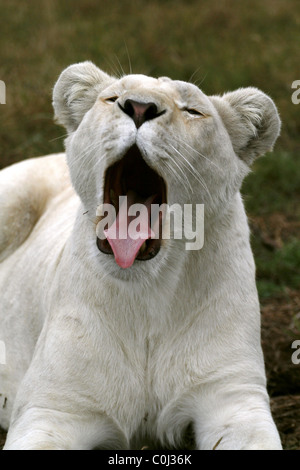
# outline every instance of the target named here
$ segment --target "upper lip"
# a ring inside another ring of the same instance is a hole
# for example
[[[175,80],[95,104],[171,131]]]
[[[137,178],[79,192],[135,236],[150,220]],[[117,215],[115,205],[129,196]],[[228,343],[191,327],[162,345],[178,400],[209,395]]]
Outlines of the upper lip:
[[[136,144],[131,147],[120,160],[108,167],[105,173],[104,184],[104,198],[103,203],[114,205],[117,215],[119,210],[119,196],[125,196],[130,191],[135,192],[141,204],[153,195],[152,204],[162,204],[166,203],[166,196],[167,190],[165,181],[157,172],[146,163],[137,145]],[[162,216],[160,213],[159,230],[159,238],[151,239],[147,240],[135,259],[146,260],[153,258],[160,250],[162,237]],[[98,248],[105,253],[112,254],[112,250],[107,240],[101,240],[97,239]]]

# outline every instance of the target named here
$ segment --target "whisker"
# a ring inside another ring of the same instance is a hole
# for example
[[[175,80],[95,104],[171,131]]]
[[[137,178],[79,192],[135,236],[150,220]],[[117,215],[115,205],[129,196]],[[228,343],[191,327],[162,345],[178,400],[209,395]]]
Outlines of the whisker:
[[[124,40],[125,47],[127,55],[129,66],[129,73],[131,74],[133,73],[132,68],[131,60],[130,57],[126,41]]]
[[[66,134],[59,136],[48,141],[50,143],[51,143],[58,140],[68,137],[69,134],[67,132]]]
[[[181,185],[182,183],[182,182],[181,178],[176,171],[175,168],[174,168],[166,161],[162,161],[163,165],[167,168],[167,171],[168,169],[170,173],[172,173],[175,178],[175,180],[177,180]]]
[[[179,152],[171,143],[171,146],[176,153],[188,164],[186,165],[182,162],[183,165],[190,173],[201,185],[207,192],[210,198],[212,199],[212,197],[204,180],[200,173],[196,170],[190,162],[183,156],[181,152]]]
[[[194,193],[193,189],[189,180],[187,176],[184,172],[180,166],[176,161],[176,160],[173,159],[172,161],[177,167],[184,177],[189,186],[192,193]]]
[[[80,161],[84,159],[85,159],[88,154],[93,148],[95,146],[96,148],[97,142],[91,142],[84,150],[83,152],[79,154],[79,155],[76,159],[76,161]]]
[[[198,73],[201,68],[201,66],[199,66],[192,74],[188,80],[189,83],[193,83],[194,85],[194,83],[193,79],[196,74]]]
[[[115,53],[114,55],[118,63],[120,70],[121,73],[118,75],[121,77],[126,75],[126,74],[119,60],[119,59]]]
[[[83,167],[86,162],[86,158],[90,152],[94,150],[94,152],[97,148],[98,147],[97,142],[92,142],[85,150],[83,153],[82,152],[78,158],[77,156],[76,162],[81,162],[81,164],[79,168],[76,170],[79,172],[81,171]]]
[[[106,60],[109,65],[110,69],[111,69],[114,76],[115,77],[119,79],[122,78],[122,74],[119,72],[118,68],[114,62],[113,62],[111,58],[107,58]]]
[[[182,140],[177,137],[176,139],[178,143],[182,144],[182,145],[187,147],[200,156],[206,160],[211,164],[215,166],[219,171],[222,171],[222,169],[213,161],[194,148],[189,144],[183,140]],[[194,158],[196,158],[193,156],[188,152],[191,157]]]
[[[203,77],[203,78],[200,79],[195,82],[194,81],[194,85],[196,85],[199,89],[201,84],[202,86],[202,84],[205,80],[208,74],[207,72]]]

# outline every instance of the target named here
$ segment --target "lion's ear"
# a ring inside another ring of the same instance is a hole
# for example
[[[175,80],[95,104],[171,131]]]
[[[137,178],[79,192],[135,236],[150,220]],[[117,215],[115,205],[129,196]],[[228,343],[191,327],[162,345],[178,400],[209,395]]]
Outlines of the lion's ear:
[[[61,124],[70,132],[75,131],[86,113],[94,104],[100,92],[116,80],[103,72],[90,61],[80,63],[76,64],[70,66],[62,72],[53,90],[53,105],[57,122]]]
[[[239,157],[249,165],[253,162],[255,158],[271,150],[280,132],[281,122],[275,105],[271,98],[256,88],[251,87],[239,89],[233,92],[225,93],[222,97],[216,96],[210,97],[223,121],[231,139],[234,150]]]

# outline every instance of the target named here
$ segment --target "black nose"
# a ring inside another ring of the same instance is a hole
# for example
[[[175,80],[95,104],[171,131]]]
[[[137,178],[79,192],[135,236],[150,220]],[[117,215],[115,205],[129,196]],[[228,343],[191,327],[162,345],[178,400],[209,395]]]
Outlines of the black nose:
[[[138,128],[145,122],[153,119],[165,113],[165,111],[159,112],[156,104],[152,102],[147,103],[139,102],[129,99],[127,99],[124,104],[124,106],[119,105],[123,112],[132,118],[135,123],[136,127]]]

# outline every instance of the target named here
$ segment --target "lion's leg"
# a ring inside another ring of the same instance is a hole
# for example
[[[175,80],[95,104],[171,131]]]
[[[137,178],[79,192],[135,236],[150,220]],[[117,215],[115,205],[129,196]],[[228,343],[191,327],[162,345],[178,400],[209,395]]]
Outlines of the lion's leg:
[[[237,392],[233,393],[234,385],[230,384],[231,391],[226,391],[226,386],[222,388],[217,392],[214,389],[207,397],[206,401],[202,396],[201,408],[200,406],[198,417],[195,421],[195,432],[197,449],[202,450],[279,450],[282,448],[278,432],[272,418],[269,408],[267,394],[262,390],[251,390],[251,386],[240,386]]]
[[[78,409],[78,414],[73,414],[50,409],[42,407],[43,408],[29,408],[12,424],[8,433],[4,450],[83,450],[106,449],[128,449],[128,444],[125,436],[113,421],[104,414],[98,413],[84,413],[84,411]]]

